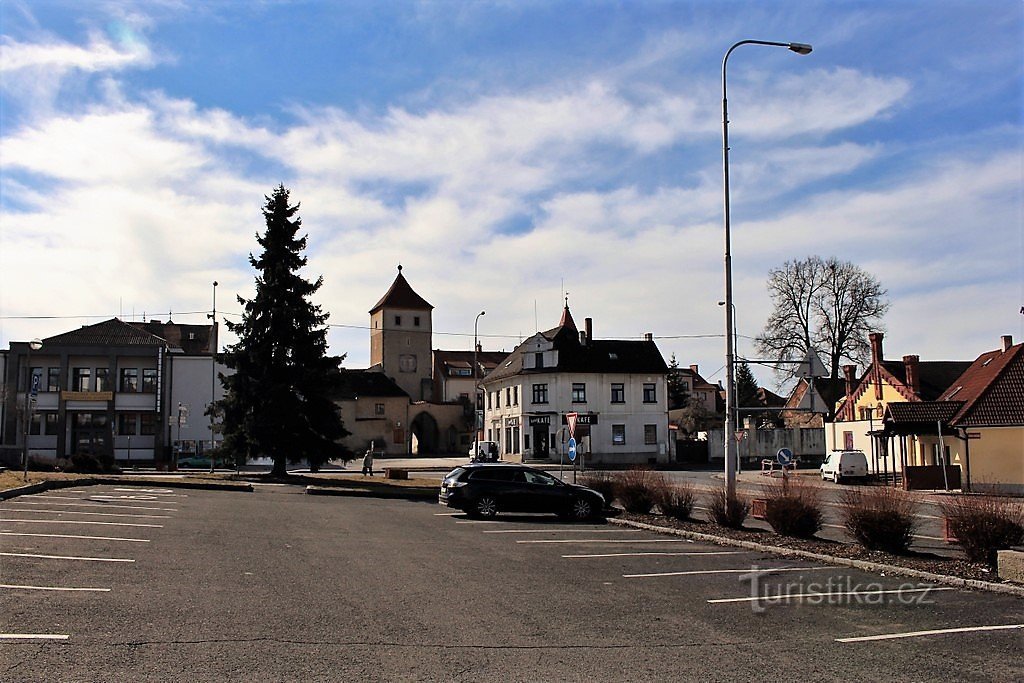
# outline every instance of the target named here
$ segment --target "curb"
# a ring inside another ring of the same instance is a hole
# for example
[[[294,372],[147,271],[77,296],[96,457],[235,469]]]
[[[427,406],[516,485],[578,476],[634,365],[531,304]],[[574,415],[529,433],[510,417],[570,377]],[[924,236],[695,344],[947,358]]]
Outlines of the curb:
[[[308,485],[304,491],[308,495],[339,496],[392,499],[402,499],[420,501],[436,501],[437,495],[437,489],[426,490],[409,487],[409,490],[402,490],[397,488],[393,490],[379,490],[355,488],[333,487]]]
[[[789,557],[800,557],[838,566],[845,566],[872,572],[882,572],[910,577],[962,588],[969,588],[1011,595],[1024,598],[1024,587],[937,574],[914,569],[874,562],[834,556],[740,540],[696,532],[657,526],[640,522],[613,518],[607,519],[608,523],[638,528],[715,544],[739,547]]]
[[[250,492],[254,490],[252,484],[231,482],[194,482],[172,481],[167,482],[143,481],[135,479],[121,479],[113,477],[92,477],[80,479],[47,481],[0,491],[0,501],[6,500],[24,495],[29,495],[47,491],[80,486],[113,485],[135,486],[142,487],[155,485],[168,488],[175,488]]]

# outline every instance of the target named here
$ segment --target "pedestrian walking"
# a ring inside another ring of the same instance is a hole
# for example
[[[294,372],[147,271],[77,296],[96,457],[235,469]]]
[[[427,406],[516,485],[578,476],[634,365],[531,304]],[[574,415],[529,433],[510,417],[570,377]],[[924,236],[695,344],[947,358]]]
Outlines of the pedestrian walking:
[[[372,478],[373,474],[373,464],[374,456],[373,454],[375,443],[372,441],[364,456],[362,463],[362,473],[365,477],[368,473]]]

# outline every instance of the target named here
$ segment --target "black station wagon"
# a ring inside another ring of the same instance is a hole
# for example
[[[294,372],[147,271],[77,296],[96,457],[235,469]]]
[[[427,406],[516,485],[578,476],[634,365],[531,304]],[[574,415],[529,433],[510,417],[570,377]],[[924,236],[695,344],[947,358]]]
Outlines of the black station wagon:
[[[605,502],[600,493],[585,487],[560,481],[545,471],[518,464],[504,463],[479,463],[461,466],[448,473],[441,483],[439,503],[461,510],[471,517],[492,517],[499,512],[521,512],[554,513],[565,519],[582,520],[600,518]]]

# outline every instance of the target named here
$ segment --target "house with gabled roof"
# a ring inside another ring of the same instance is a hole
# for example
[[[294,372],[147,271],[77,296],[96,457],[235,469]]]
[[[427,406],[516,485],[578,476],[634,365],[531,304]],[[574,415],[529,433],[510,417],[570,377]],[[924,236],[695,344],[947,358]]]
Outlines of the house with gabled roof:
[[[845,392],[837,404],[834,418],[825,422],[826,450],[862,450],[868,455],[869,467],[878,472],[891,471],[900,465],[873,435],[881,426],[888,403],[936,401],[970,365],[970,361],[921,361],[919,355],[906,355],[899,361],[885,359],[883,351],[883,333],[876,332],[869,335],[871,347],[871,362],[858,379],[855,365],[843,366]]]
[[[944,461],[960,467],[966,489],[994,489],[1024,494],[1024,344],[1013,345],[1011,336],[1003,336],[1000,348],[982,354],[933,402],[892,402],[886,408],[880,438],[885,439],[889,450],[900,456],[908,466],[940,465]]]
[[[583,332],[577,328],[567,303],[557,327],[533,335],[517,346],[500,365],[482,381],[485,392],[484,425],[486,440],[499,442],[502,456],[536,460],[558,460],[564,453],[569,434],[566,414],[576,413],[573,435],[586,462],[618,465],[665,462],[669,459],[667,380],[668,368],[650,333],[642,340],[595,339],[592,319],[586,318]]]

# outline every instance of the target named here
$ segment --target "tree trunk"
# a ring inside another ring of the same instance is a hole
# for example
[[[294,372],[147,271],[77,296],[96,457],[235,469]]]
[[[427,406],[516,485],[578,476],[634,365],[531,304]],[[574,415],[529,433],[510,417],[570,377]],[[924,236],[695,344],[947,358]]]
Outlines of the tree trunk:
[[[274,464],[270,474],[274,477],[283,477],[287,476],[286,463],[286,458],[283,456],[274,456]]]

